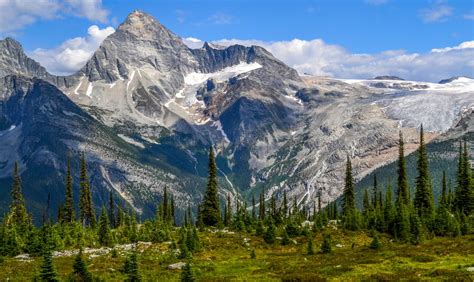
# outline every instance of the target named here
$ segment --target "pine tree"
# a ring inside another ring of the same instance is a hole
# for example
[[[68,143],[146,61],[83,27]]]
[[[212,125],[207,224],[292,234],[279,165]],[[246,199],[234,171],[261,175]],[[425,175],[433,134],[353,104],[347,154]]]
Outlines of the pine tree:
[[[323,242],[321,246],[321,253],[326,254],[330,253],[332,252],[331,241],[331,235],[329,234],[325,234],[323,237]]]
[[[378,234],[374,230],[373,235],[373,240],[370,245],[369,248],[372,249],[380,249],[381,245]]]
[[[288,192],[284,191],[283,200],[283,210],[282,210],[284,218],[286,218],[288,215],[288,206],[287,193]]]
[[[409,203],[409,191],[407,171],[406,167],[406,163],[404,153],[404,142],[402,133],[400,130],[399,137],[399,146],[398,167],[397,171],[398,175],[398,181],[397,200],[397,204],[403,204],[408,205]]]
[[[281,245],[288,245],[290,243],[290,239],[288,234],[286,230],[286,228],[283,228],[282,238],[280,242]]]
[[[74,221],[75,219],[74,209],[73,194],[73,180],[71,170],[71,166],[70,159],[68,159],[67,164],[66,184],[65,187],[65,200],[64,204],[63,211],[62,221],[66,223],[70,223]]]
[[[181,274],[181,281],[184,282],[192,282],[196,281],[196,280],[193,273],[191,266],[189,263],[186,263]]]
[[[276,237],[276,228],[272,221],[270,223],[263,237],[266,243],[271,244],[275,243]]]
[[[313,240],[311,236],[308,236],[307,254],[310,255],[314,255],[315,251],[314,253]]]
[[[137,253],[135,249],[127,258],[124,264],[123,271],[127,276],[127,280],[125,281],[133,282],[137,282],[141,281],[141,278],[139,273]]]
[[[376,209],[377,207],[377,201],[378,187],[377,176],[375,173],[374,175],[373,191],[372,196],[372,208]]]
[[[41,266],[40,277],[41,280],[50,282],[55,281],[59,281],[58,275],[54,266],[52,255],[51,251],[46,251],[43,257],[43,262]]]
[[[418,175],[416,179],[416,190],[414,202],[414,206],[417,211],[420,218],[426,220],[430,219],[433,215],[434,210],[432,190],[431,183],[431,179],[429,174],[428,161],[428,156],[424,139],[423,126],[421,126],[420,131],[420,144],[418,152],[418,160],[417,165]]]
[[[110,226],[111,228],[115,228],[116,227],[115,220],[115,204],[113,196],[112,190],[110,190],[109,195],[109,202],[108,217],[110,222]]]
[[[230,195],[227,195],[227,202],[225,206],[225,210],[224,215],[225,217],[224,222],[225,226],[229,226],[231,221],[232,215],[231,200]]]
[[[11,194],[11,199],[10,212],[9,219],[11,224],[22,227],[28,227],[31,223],[30,218],[27,212],[23,195],[22,190],[22,186],[18,163],[16,162],[14,166],[13,179]]]
[[[117,216],[115,221],[116,227],[121,227],[124,223],[124,214],[123,209],[121,205],[118,205]]]
[[[343,192],[343,215],[347,215],[354,212],[355,208],[355,202],[354,185],[354,181],[352,173],[352,167],[350,158],[347,156],[346,170],[345,181],[345,186]]]
[[[81,248],[79,252],[76,256],[73,265],[72,281],[92,282],[93,280],[92,274],[88,271],[87,265],[83,258],[82,250]]]
[[[252,217],[253,223],[256,219],[256,208],[255,197],[256,196],[252,195]]]
[[[441,196],[439,202],[439,206],[448,207],[448,199],[447,190],[446,175],[446,171],[443,171],[442,182],[442,189]]]
[[[464,213],[468,215],[474,211],[474,183],[472,179],[468,152],[467,147],[467,142],[465,141],[463,147],[460,142],[459,156],[459,160],[457,180],[457,186],[455,196],[455,205],[457,210]]]
[[[369,198],[369,194],[367,189],[365,189],[364,192],[363,202],[364,214],[366,214],[372,209]]]
[[[81,163],[80,186],[81,189],[80,194],[80,200],[79,204],[80,212],[80,218],[83,226],[88,227],[88,226],[93,227],[95,226],[96,220],[94,211],[93,207],[92,196],[89,179],[87,173],[87,165],[84,152],[81,158]]]
[[[99,221],[98,239],[99,243],[103,246],[111,246],[112,244],[112,240],[109,222],[105,207],[103,205],[101,215]]]
[[[209,174],[207,188],[202,205],[201,210],[202,214],[203,222],[206,226],[217,226],[221,221],[221,217],[219,199],[218,194],[217,167],[215,161],[214,151],[212,147],[210,147],[209,158]]]

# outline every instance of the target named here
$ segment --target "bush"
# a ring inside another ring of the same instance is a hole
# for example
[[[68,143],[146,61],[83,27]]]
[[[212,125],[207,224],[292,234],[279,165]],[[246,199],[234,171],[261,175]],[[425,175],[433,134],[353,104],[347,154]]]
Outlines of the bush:
[[[323,242],[321,246],[321,253],[326,254],[330,253],[332,252],[331,241],[331,235],[329,234],[325,234],[323,238]]]

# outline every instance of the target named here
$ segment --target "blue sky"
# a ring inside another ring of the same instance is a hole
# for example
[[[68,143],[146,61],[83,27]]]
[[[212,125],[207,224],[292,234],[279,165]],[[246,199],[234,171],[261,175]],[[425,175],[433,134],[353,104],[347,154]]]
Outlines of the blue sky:
[[[323,41],[325,45],[341,47],[349,54],[382,54],[383,52],[397,50],[410,54],[417,53],[426,53],[435,48],[455,47],[462,43],[474,40],[474,1],[422,0],[403,1],[389,0],[304,1],[300,0],[286,1],[214,0],[201,1],[103,0],[37,0],[32,7],[28,7],[30,1],[22,0],[5,0],[0,6],[0,33],[1,37],[10,36],[21,42],[27,52],[32,53],[38,49],[61,52],[57,47],[73,38],[87,38],[87,30],[92,25],[97,25],[101,29],[108,27],[115,27],[126,18],[127,14],[137,8],[153,15],[163,24],[180,36],[197,38],[204,41],[222,41],[222,39],[256,40],[269,44],[273,42],[288,42],[294,39],[309,41],[317,39]],[[36,58],[41,62],[42,58],[36,54]],[[41,11],[32,12],[33,8]]]

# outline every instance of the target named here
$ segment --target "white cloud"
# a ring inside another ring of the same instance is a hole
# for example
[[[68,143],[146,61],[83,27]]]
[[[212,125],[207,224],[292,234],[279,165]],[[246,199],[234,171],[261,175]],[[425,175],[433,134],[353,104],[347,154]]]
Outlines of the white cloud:
[[[232,16],[227,14],[223,12],[216,12],[216,13],[212,15],[209,19],[212,23],[221,25],[222,24],[228,24],[232,23],[232,19],[233,20]]]
[[[77,37],[66,41],[56,48],[50,49],[36,49],[28,55],[43,65],[48,71],[54,74],[61,75],[71,74],[83,67],[87,61],[97,49],[105,38],[114,32],[114,27],[109,27],[102,29],[95,25],[93,25],[88,28],[88,35],[85,37]]]
[[[62,17],[63,16],[71,15],[86,18],[92,21],[98,21],[103,23],[107,22],[108,11],[102,8],[102,0],[0,0],[0,33],[10,33],[21,29],[28,25],[32,24],[38,20],[49,20]]]
[[[434,49],[426,53],[409,53],[403,50],[390,50],[374,54],[357,54],[351,53],[341,46],[328,44],[321,39],[309,40],[296,39],[289,41],[268,42],[253,40],[224,39],[211,42],[213,43],[226,46],[236,44],[248,46],[257,45],[264,47],[276,57],[294,68],[301,74],[308,73],[314,75],[342,78],[369,78],[381,75],[395,75],[406,79],[424,81],[436,81],[453,76],[464,75],[474,77],[474,47],[473,41],[464,42],[457,46],[440,49]],[[198,48],[202,46],[203,42],[193,38],[191,48]],[[184,42],[189,43],[189,39]]]
[[[469,20],[474,20],[474,13],[469,13],[471,14],[464,14],[463,17],[464,19]]]
[[[437,2],[434,6],[424,9],[420,11],[420,16],[425,23],[441,22],[444,21],[453,14],[453,8],[450,6],[441,2]]]

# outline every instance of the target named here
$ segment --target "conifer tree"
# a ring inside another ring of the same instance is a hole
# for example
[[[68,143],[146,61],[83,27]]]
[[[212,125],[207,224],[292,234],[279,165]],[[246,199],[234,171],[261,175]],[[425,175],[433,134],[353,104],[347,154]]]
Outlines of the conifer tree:
[[[376,250],[376,249],[380,249],[381,245],[378,234],[374,230],[373,235],[373,239],[369,247],[370,248]]]
[[[353,213],[355,209],[355,202],[354,185],[354,181],[352,173],[352,167],[350,158],[347,156],[346,170],[345,179],[345,186],[343,192],[343,211],[344,215],[347,215]]]
[[[137,253],[135,249],[127,258],[124,264],[123,271],[127,276],[127,280],[125,281],[133,282],[137,282],[141,281],[141,277],[139,273]]]
[[[218,194],[217,167],[215,161],[214,151],[212,147],[210,147],[209,156],[209,174],[207,188],[201,208],[203,223],[207,226],[217,226],[221,221],[221,217],[219,199]]]
[[[439,202],[439,206],[448,207],[448,199],[447,190],[446,175],[446,171],[443,171],[442,182],[442,189],[441,196]]]
[[[404,153],[404,142],[402,133],[400,130],[399,135],[399,153],[397,167],[398,179],[397,184],[398,182],[397,197],[397,204],[402,204],[409,205],[409,191],[407,171],[406,167],[406,163]]]
[[[431,183],[431,179],[429,174],[428,161],[428,156],[424,139],[423,126],[421,126],[420,131],[420,144],[418,152],[418,160],[417,165],[418,175],[416,179],[416,190],[414,202],[414,206],[417,211],[420,218],[426,220],[432,217],[434,210],[432,190]]]
[[[290,243],[290,239],[288,234],[286,230],[286,228],[283,228],[282,238],[280,242],[281,245],[288,245]]]
[[[276,228],[272,221],[270,223],[264,235],[264,239],[266,243],[271,244],[272,244],[275,242],[276,238]]]
[[[326,254],[330,253],[332,252],[331,241],[331,235],[329,234],[325,234],[323,237],[323,241],[321,247],[321,253]]]
[[[98,239],[100,244],[103,246],[111,246],[112,244],[112,239],[110,229],[109,220],[106,211],[105,207],[103,205],[101,215],[99,221]]]
[[[11,224],[18,226],[25,227],[31,224],[29,215],[28,214],[26,208],[22,190],[22,186],[18,163],[16,162],[14,166],[13,177],[13,181],[11,193],[11,201],[9,219]]]
[[[93,280],[92,274],[88,271],[87,265],[83,258],[82,248],[81,248],[76,256],[73,265],[72,281],[92,282]]]
[[[252,195],[252,220],[255,221],[256,219],[256,208],[255,197],[256,196]]]
[[[124,223],[124,214],[123,209],[121,205],[118,205],[117,214],[116,220],[115,221],[116,227],[121,227]]]
[[[75,219],[74,209],[73,194],[73,180],[71,170],[71,166],[70,159],[68,159],[67,164],[66,184],[65,187],[65,199],[64,206],[62,210],[62,221],[66,223],[70,223],[74,221]]]
[[[96,220],[94,211],[93,206],[91,189],[89,180],[87,172],[87,165],[84,152],[81,157],[81,163],[80,186],[80,200],[79,204],[80,212],[80,218],[83,226],[88,227],[88,226],[93,227],[95,226]]]
[[[369,198],[369,194],[367,189],[365,189],[364,192],[363,202],[364,214],[366,214],[372,209]]]
[[[313,241],[313,238],[310,236],[308,236],[307,254],[310,255],[314,255],[315,251],[314,253]]]
[[[373,190],[372,197],[373,195],[372,202],[372,208],[377,208],[377,201],[378,187],[377,176],[375,173],[374,176]]]
[[[467,143],[465,140],[463,147],[461,142],[460,144],[459,153],[459,161],[457,177],[457,186],[455,196],[455,205],[457,210],[468,215],[474,210],[474,184],[472,178],[468,152],[467,147]]]
[[[189,263],[186,263],[181,274],[181,281],[184,282],[192,282],[196,281],[196,280],[193,273],[191,266]]]
[[[227,202],[225,206],[225,210],[224,215],[225,216],[224,221],[225,226],[229,226],[231,221],[232,215],[231,200],[230,195],[227,195]]]
[[[47,282],[59,281],[58,275],[57,273],[54,265],[51,251],[46,251],[43,257],[43,261],[41,266],[40,277],[41,281],[49,281]]]
[[[109,195],[109,202],[108,217],[110,222],[110,226],[111,228],[115,228],[116,227],[115,220],[115,204],[113,196],[112,190],[110,190]]]

